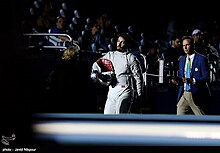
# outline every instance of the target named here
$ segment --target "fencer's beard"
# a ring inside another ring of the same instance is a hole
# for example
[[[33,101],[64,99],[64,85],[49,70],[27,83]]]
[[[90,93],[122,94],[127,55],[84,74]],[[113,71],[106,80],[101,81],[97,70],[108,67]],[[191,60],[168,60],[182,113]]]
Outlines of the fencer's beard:
[[[122,51],[122,47],[121,46],[117,46],[117,50],[120,51]]]
[[[125,50],[125,46],[122,46],[122,45],[121,41],[117,46],[117,50],[120,51],[124,51]]]

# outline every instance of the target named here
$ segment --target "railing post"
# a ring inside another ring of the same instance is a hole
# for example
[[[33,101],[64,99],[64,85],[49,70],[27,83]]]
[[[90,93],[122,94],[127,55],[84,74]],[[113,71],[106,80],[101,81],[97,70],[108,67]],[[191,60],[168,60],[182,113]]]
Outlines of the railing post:
[[[164,75],[163,76],[164,72],[164,60],[160,60],[159,63],[159,83],[163,83],[163,79]]]

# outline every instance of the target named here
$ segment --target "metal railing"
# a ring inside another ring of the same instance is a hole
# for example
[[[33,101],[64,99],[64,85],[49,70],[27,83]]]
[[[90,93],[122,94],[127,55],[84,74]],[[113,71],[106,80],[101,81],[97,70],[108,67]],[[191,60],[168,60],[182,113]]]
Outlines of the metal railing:
[[[47,33],[25,33],[27,34],[23,34],[23,35],[28,37],[28,42],[27,47],[30,48],[38,48],[36,47],[51,49],[59,49],[60,51],[64,51],[66,49],[70,46],[76,46],[80,51],[80,49],[79,45],[73,42],[72,43],[72,38],[67,34],[63,34]],[[53,46],[49,44],[49,37],[52,36],[64,36],[68,38],[68,40],[67,41],[59,42],[58,41],[57,45]]]
[[[219,76],[220,78],[219,72],[220,72],[219,68],[220,68],[219,66],[220,62],[214,61],[209,61],[209,66],[210,78],[210,82],[214,82],[219,80],[220,79]],[[178,67],[173,67],[171,66],[167,67],[169,66],[164,66],[164,78],[166,78],[167,82],[170,83],[170,80],[173,78],[178,77]]]
[[[58,49],[59,51],[63,51],[69,47],[70,46],[76,46],[80,51],[80,46],[72,41],[72,39],[68,34],[64,34],[46,33],[25,33],[27,34],[23,34],[23,35],[28,37],[28,42],[27,47],[31,49],[32,48],[39,48],[44,49],[42,48],[51,49]],[[146,56],[142,54],[141,55],[144,61],[144,66],[146,69],[144,73],[143,74],[145,86],[147,83],[147,76],[159,77],[158,78],[158,83],[169,83],[172,77],[173,78],[174,78],[178,76],[178,67],[166,66],[164,60],[160,60],[158,70],[159,74],[153,74],[147,73],[148,65],[147,66]],[[220,61],[209,61],[210,78],[210,82],[213,82],[219,80],[220,74],[219,75],[220,70],[219,69]],[[50,36],[66,36],[69,40],[56,45],[56,46],[49,45],[48,40]],[[42,41],[46,41],[46,43],[43,43],[41,44]],[[37,41],[34,39],[37,37],[38,37]],[[33,43],[32,41],[36,41],[36,42]]]

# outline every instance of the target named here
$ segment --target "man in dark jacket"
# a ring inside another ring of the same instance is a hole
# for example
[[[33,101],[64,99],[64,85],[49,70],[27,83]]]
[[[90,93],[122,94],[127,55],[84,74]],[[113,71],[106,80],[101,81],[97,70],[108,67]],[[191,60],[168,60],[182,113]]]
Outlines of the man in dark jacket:
[[[208,86],[209,80],[209,72],[208,59],[204,56],[198,53],[194,50],[192,37],[188,36],[184,37],[183,36],[182,43],[183,49],[186,54],[186,55],[181,58],[179,64],[179,77],[178,75],[179,80],[178,84],[179,84],[178,102],[177,107],[177,115],[190,114],[200,115],[204,115],[208,108],[207,109],[208,104],[208,100],[210,99],[211,94]],[[188,67],[189,69],[189,74],[187,71]],[[187,76],[187,72],[188,74],[190,76]]]

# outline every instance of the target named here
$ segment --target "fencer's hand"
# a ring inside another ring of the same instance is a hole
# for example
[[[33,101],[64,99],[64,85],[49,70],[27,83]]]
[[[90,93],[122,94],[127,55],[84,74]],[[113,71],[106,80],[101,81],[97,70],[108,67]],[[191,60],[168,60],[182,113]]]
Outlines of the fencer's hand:
[[[98,71],[97,70],[93,70],[90,76],[90,77],[95,83],[97,81],[98,77]]]

